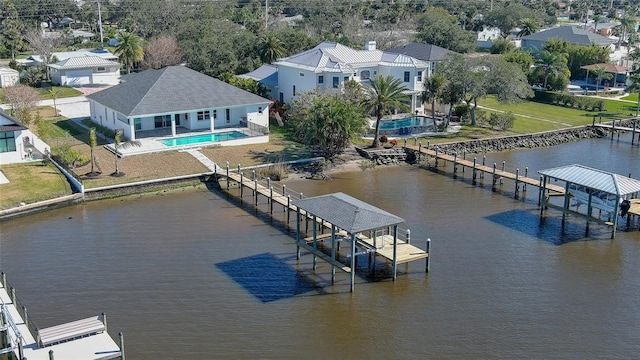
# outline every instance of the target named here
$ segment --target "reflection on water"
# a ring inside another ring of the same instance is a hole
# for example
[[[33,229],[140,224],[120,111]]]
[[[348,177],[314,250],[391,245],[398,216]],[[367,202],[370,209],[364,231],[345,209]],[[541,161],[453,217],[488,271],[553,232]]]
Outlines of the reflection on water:
[[[487,183],[475,185],[411,166],[381,168],[337,175],[330,181],[288,181],[287,186],[310,196],[341,191],[404,218],[416,245],[423,246],[427,238],[432,238],[431,272],[425,275],[423,262],[398,266],[403,274],[395,281],[368,281],[367,262],[363,259],[353,295],[349,291],[349,276],[338,271],[335,284],[331,284],[330,267],[321,260],[313,273],[311,255],[295,261],[295,245],[287,227],[279,224],[285,213],[276,212],[277,222],[265,215],[269,206],[262,200],[257,211],[219,193],[205,189],[92,202],[0,223],[0,265],[36,324],[42,328],[106,311],[112,336],[123,331],[129,359],[177,358],[182,359],[232,358],[237,359],[362,358],[635,358],[640,351],[637,335],[640,324],[637,300],[640,296],[640,231],[619,231],[615,240],[610,240],[605,227],[593,226],[591,237],[584,237],[584,220],[570,218],[563,235],[559,213],[550,210],[542,224],[538,216],[537,191],[530,188],[525,198],[513,199],[514,190],[506,183],[494,194]],[[588,140],[550,148],[489,154],[490,159],[530,167],[531,171],[575,162],[620,173],[640,174],[639,148],[600,140]]]

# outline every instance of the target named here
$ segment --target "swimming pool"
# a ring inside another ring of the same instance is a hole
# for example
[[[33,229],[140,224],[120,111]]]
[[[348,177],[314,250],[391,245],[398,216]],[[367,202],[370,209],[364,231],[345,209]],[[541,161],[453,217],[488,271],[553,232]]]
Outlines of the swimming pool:
[[[212,133],[203,134],[188,136],[157,140],[165,145],[170,147],[190,145],[231,140],[247,137],[248,135],[238,131],[228,131],[230,132]]]
[[[392,120],[393,119],[384,119],[380,121],[380,130],[391,130],[403,128],[408,128],[422,126],[433,126],[433,119],[429,117],[419,116],[414,116],[412,117],[404,118]],[[375,123],[372,125],[375,126]]]

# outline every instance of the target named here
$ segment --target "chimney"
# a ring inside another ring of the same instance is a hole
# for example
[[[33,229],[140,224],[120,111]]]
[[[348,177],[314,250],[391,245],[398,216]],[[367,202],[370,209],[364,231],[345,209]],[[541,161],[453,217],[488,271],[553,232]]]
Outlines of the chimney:
[[[369,51],[372,50],[376,50],[376,41],[367,41],[365,44],[365,50]]]

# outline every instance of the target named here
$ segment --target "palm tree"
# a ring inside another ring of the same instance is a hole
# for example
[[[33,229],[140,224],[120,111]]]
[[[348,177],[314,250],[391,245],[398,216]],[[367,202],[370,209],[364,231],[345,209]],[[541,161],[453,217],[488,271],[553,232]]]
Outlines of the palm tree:
[[[619,19],[620,23],[619,27],[622,29],[622,34],[619,34],[619,40],[618,38],[617,48],[619,48],[621,44],[622,41],[626,39],[627,33],[628,33],[630,29],[634,29],[636,25],[636,20],[633,18],[628,16],[624,16]]]
[[[537,19],[529,18],[524,18],[521,25],[521,29],[518,33],[518,37],[522,37],[530,35],[540,30],[540,25]]]
[[[90,174],[93,175],[97,175],[94,169],[95,161],[94,150],[97,145],[96,129],[97,128],[93,127],[90,130],[89,134],[90,156],[91,170]]]
[[[400,79],[395,78],[390,75],[384,76],[378,75],[371,78],[370,87],[364,88],[368,98],[364,101],[364,106],[367,111],[375,113],[376,119],[375,132],[372,147],[380,147],[379,135],[380,129],[380,121],[383,116],[390,113],[394,109],[408,111],[409,107],[407,103],[409,97],[402,92],[407,90]]]
[[[627,87],[627,91],[632,92],[634,92],[638,94],[638,101],[636,109],[636,117],[638,117],[640,109],[640,72],[636,71],[633,71],[627,79],[631,82],[631,86]]]
[[[437,130],[435,118],[435,102],[440,96],[445,80],[443,76],[439,74],[433,74],[429,79],[425,81],[424,86],[425,89],[422,95],[422,102],[431,102],[431,110],[433,122],[434,126]]]
[[[593,72],[596,76],[596,94],[598,93],[600,82],[601,84],[602,79],[609,79],[610,75],[606,72],[606,67],[596,65],[594,69],[592,70]]]
[[[562,73],[567,67],[567,59],[565,54],[558,53],[554,53],[544,50],[539,53],[538,65],[545,70],[544,75],[544,84],[543,86],[546,91],[547,87],[547,82],[550,75],[556,76]]]
[[[124,32],[119,35],[119,42],[116,47],[115,52],[119,57],[121,61],[127,68],[127,73],[131,73],[131,69],[135,63],[141,61],[144,57],[144,52],[142,44],[142,40],[137,36],[133,34]]]
[[[279,58],[286,56],[286,53],[283,42],[272,34],[269,34],[262,37],[259,48],[260,59],[265,63],[271,63],[275,61]]]
[[[122,141],[123,131],[120,129],[115,131],[114,138],[114,142],[115,168],[115,172],[110,175],[118,177],[126,175],[119,171],[118,162],[118,149],[125,149],[131,147],[138,147],[142,146],[141,142],[136,140],[130,141]]]

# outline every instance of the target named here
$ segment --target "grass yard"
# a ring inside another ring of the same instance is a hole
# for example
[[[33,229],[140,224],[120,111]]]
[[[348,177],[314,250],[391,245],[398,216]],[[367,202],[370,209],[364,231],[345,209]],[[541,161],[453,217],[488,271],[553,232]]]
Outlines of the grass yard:
[[[631,93],[626,96],[621,98],[621,100],[624,100],[637,102],[638,100],[638,93]]]
[[[55,94],[57,99],[79,96],[83,94],[82,92],[76,89],[66,86],[51,86],[49,87],[35,88],[39,93],[43,99],[53,99],[53,95]]]
[[[1,171],[11,183],[0,185],[1,192],[0,201],[0,209],[5,209],[17,206],[23,202],[28,204],[53,198],[72,194],[70,186],[65,177],[52,165],[44,165],[40,162],[30,162],[32,163],[5,165],[2,166]]]

